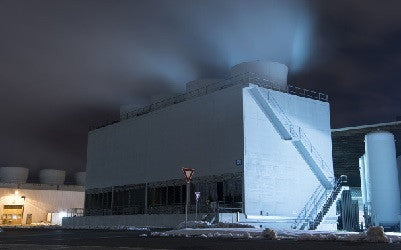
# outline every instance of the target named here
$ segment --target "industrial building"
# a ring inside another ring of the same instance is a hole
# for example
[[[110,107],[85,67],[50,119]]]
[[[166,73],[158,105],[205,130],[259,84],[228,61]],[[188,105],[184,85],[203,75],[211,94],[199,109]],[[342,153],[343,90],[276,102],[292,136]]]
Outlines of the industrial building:
[[[230,78],[225,80],[205,79],[187,83],[185,93],[168,96],[164,95],[154,96],[150,105],[145,107],[122,106],[119,121],[94,128],[89,133],[88,139],[85,200],[85,216],[81,218],[69,218],[65,225],[103,225],[107,223],[130,223],[136,225],[150,225],[155,215],[162,215],[172,223],[178,224],[184,212],[186,186],[181,170],[182,166],[196,169],[191,185],[190,212],[195,212],[194,190],[200,192],[199,213],[213,220],[247,223],[285,228],[312,229],[328,227],[335,230],[337,221],[334,205],[342,188],[334,178],[330,121],[330,108],[327,95],[286,84],[288,67],[283,64],[263,61],[240,63],[232,68]]]
[[[364,227],[382,225],[387,230],[396,231],[400,230],[400,213],[401,153],[401,120],[396,122],[384,123],[336,129],[332,130],[333,146],[333,156],[335,175],[346,174],[348,177],[348,182],[351,192],[351,199],[356,202],[359,212],[359,221],[365,224]]]
[[[365,153],[365,135],[371,132],[380,130],[381,131],[387,131],[393,134],[395,138],[396,153],[397,157],[401,155],[401,121],[395,121],[393,122],[383,123],[341,128],[335,129],[332,130],[333,151],[333,160],[335,176],[339,177],[341,175],[347,175],[348,179],[348,185],[352,187],[361,188],[359,166],[359,158]]]
[[[0,211],[1,217],[0,224],[4,226],[9,225],[34,225],[41,224],[60,225],[63,217],[70,216],[77,216],[82,215],[84,199],[85,172],[79,172],[75,174],[76,183],[73,185],[65,185],[65,171],[50,169],[44,169],[39,172],[40,183],[26,183],[29,173],[29,169],[21,167],[0,167]]]

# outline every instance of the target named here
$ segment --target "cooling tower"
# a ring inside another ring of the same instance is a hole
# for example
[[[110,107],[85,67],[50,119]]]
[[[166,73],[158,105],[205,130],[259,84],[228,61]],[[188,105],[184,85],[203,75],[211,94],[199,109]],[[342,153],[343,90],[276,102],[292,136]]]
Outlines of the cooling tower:
[[[3,183],[26,183],[28,177],[29,169],[21,167],[1,167],[0,170],[0,181]]]
[[[400,206],[400,191],[399,187],[395,145],[393,134],[385,131],[377,131],[369,133],[365,136],[365,149],[366,159],[365,164],[368,174],[366,182],[368,197],[370,193],[370,208],[373,224],[377,226],[379,225],[388,226],[399,224]]]
[[[271,81],[272,84],[275,84],[275,88],[283,90],[287,90],[287,81],[288,67],[285,65],[280,63],[267,61],[252,61],[250,62],[245,62],[238,64],[231,68],[231,75],[234,76],[243,74],[248,73],[253,73],[259,77]]]
[[[77,185],[81,186],[85,186],[86,172],[76,172],[74,178],[75,176],[75,181]]]
[[[60,185],[64,184],[65,178],[65,171],[53,169],[42,169],[41,171],[40,169],[39,175],[40,183],[45,184],[56,185]]]

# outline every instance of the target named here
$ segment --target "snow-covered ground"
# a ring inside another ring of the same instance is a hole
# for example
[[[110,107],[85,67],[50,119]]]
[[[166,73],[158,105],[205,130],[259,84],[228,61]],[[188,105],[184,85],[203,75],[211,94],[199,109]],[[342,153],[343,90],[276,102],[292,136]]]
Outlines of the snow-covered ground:
[[[144,227],[126,226],[84,226],[68,227],[64,227],[65,226],[61,227],[64,229],[68,229],[87,230],[117,230],[136,231],[149,231],[150,229],[150,227]]]
[[[320,231],[298,230],[268,230],[264,231],[263,229],[255,228],[188,228],[186,229],[180,229],[163,232],[153,232],[151,236],[161,236],[192,237],[215,238],[245,238],[249,239],[254,238],[266,238],[280,240],[296,240],[331,241],[354,241],[377,242],[384,242],[401,243],[401,233],[389,233],[383,234],[383,231],[379,228],[373,228],[367,232],[357,233],[359,232],[329,231]]]

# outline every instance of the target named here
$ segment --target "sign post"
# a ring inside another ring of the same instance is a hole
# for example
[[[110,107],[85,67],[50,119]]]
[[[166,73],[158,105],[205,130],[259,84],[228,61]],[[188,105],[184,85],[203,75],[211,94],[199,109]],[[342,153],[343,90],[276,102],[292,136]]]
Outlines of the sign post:
[[[195,192],[196,204],[196,221],[198,221],[198,201],[200,197],[200,192]]]
[[[186,168],[182,168],[182,170],[184,174],[186,181],[186,198],[185,215],[185,227],[187,228],[188,215],[188,211],[190,195],[190,181],[192,177],[195,170],[195,169]]]

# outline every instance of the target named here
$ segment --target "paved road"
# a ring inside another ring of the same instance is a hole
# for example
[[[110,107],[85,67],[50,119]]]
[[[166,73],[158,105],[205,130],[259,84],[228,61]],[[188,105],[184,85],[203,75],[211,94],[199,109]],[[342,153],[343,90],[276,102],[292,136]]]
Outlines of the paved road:
[[[0,249],[105,249],[220,249],[218,250],[228,249],[232,250],[237,249],[315,249],[327,250],[336,249],[401,249],[401,244],[379,244],[336,242],[296,241],[274,241],[255,239],[248,240],[244,239],[215,239],[193,238],[176,238],[154,237],[140,237],[139,235],[145,233],[142,231],[122,231],[82,230],[60,230],[38,229],[6,229],[0,235]]]

